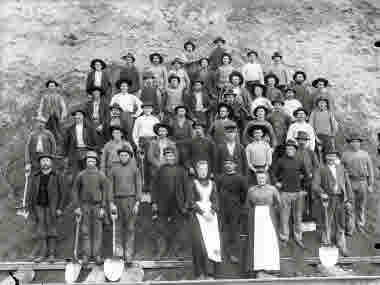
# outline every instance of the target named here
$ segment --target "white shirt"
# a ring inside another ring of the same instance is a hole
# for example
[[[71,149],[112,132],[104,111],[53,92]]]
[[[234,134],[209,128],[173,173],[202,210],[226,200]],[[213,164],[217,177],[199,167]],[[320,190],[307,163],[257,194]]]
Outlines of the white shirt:
[[[263,71],[260,63],[246,63],[242,68],[242,74],[244,78],[245,82],[250,81],[259,81],[264,84],[264,80]]]
[[[236,143],[234,142],[227,142],[226,144],[228,151],[231,156],[233,156],[234,151]]]
[[[293,112],[297,109],[302,107],[302,103],[297,99],[286,99],[285,101],[284,99],[284,104],[283,109],[291,118],[295,119],[293,115]]]
[[[195,111],[202,111],[204,107],[203,105],[203,101],[202,92],[195,92],[194,94],[195,96],[195,100],[196,98],[195,103],[196,101],[195,107]]]
[[[93,119],[99,119],[99,110],[100,102],[94,101],[93,104],[93,116],[92,114]]]
[[[154,125],[160,122],[158,118],[152,115],[143,115],[139,117],[135,120],[135,121],[132,134],[133,139],[136,145],[139,145],[139,138],[142,137],[149,137],[156,136],[156,135],[153,130]]]
[[[295,123],[291,124],[288,130],[287,136],[287,140],[291,139],[296,140],[297,135],[299,131],[304,131],[308,133],[310,139],[309,140],[306,145],[306,147],[310,148],[313,152],[315,148],[315,140],[316,138],[315,133],[313,128],[309,123],[305,122],[293,122]]]
[[[110,105],[113,105],[114,103],[118,103],[123,110],[125,112],[134,113],[135,111],[135,116],[139,116],[142,112],[142,107],[141,109],[142,102],[139,98],[132,94],[127,93],[123,94],[124,93],[118,93],[113,96],[111,100]]]
[[[76,124],[75,131],[76,131],[77,147],[86,147],[85,142],[84,144],[83,133],[83,124]]]
[[[101,87],[102,73],[101,71],[95,71],[94,85],[97,87]]]
[[[43,152],[43,148],[42,137],[40,133],[37,138],[36,151],[37,152],[43,153],[41,152]]]
[[[338,191],[337,175],[336,165],[334,164],[330,165],[328,165],[329,168],[334,178],[336,183],[335,182],[334,189],[334,193],[337,193]]]

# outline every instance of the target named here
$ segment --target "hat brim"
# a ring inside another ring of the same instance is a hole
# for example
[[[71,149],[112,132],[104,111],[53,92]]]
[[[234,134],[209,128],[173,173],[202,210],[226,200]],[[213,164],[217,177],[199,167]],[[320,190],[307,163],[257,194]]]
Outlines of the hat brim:
[[[45,87],[48,88],[48,86],[51,84],[49,83],[54,83],[56,87],[59,87],[60,85],[57,81],[53,80],[49,80],[45,83]]]
[[[312,86],[316,88],[318,83],[321,82],[323,82],[325,86],[328,86],[329,85],[329,81],[327,79],[323,78],[320,78],[316,79],[312,82]]]
[[[187,112],[188,112],[188,108],[187,107],[183,105],[178,105],[180,106],[176,106],[174,109],[174,112],[177,113],[178,109],[185,109],[186,111]]]
[[[214,40],[213,43],[216,44],[219,42],[222,42],[224,45],[226,42],[226,40],[222,38],[218,38]]]
[[[293,80],[296,81],[296,79],[297,75],[302,74],[304,78],[305,81],[307,78],[306,73],[302,71],[296,71],[293,76]]]
[[[279,85],[279,78],[274,74],[268,74],[270,75],[266,75],[264,78],[265,85],[266,84],[268,84],[268,80],[271,78],[274,78],[275,80],[275,86]]]
[[[186,46],[191,45],[194,51],[196,49],[196,45],[191,41],[188,41],[184,43],[183,47],[186,51]]]
[[[293,112],[293,116],[296,117],[299,112],[304,112],[306,115],[307,117],[308,113],[306,110],[307,109],[301,108],[298,109]]]
[[[256,115],[258,109],[264,109],[267,115],[269,111],[268,108],[262,105],[260,105],[258,106],[253,110],[253,114]]]
[[[163,62],[163,56],[161,54],[157,53],[154,53],[149,55],[149,59],[151,63],[153,62],[153,58],[156,56],[158,56],[160,60],[159,63],[162,64]]]
[[[229,76],[229,80],[231,84],[232,82],[232,78],[235,76],[239,77],[240,83],[239,81],[239,85],[242,85],[244,83],[244,79],[243,75],[239,72],[232,72]]]
[[[96,62],[100,62],[102,66],[102,69],[104,69],[108,66],[106,64],[103,60],[99,59],[93,59],[90,64],[90,67],[93,69],[95,69],[95,64]]]
[[[38,156],[38,161],[39,161],[43,158],[48,158],[52,160],[55,158],[50,154],[40,154],[42,155]]]
[[[136,59],[133,55],[130,54],[128,54],[121,57],[122,60],[126,60],[127,58],[131,58],[133,63],[137,60]]]
[[[120,79],[116,82],[115,87],[116,85],[117,89],[121,89],[120,88],[123,83],[127,83],[129,87],[130,85],[131,87],[132,81],[129,79]]]
[[[154,133],[158,136],[159,135],[158,132],[160,128],[165,128],[167,130],[168,134],[169,137],[171,134],[171,127],[169,125],[161,123],[157,123],[159,124],[155,124],[153,128]]]
[[[169,84],[172,80],[172,79],[176,78],[180,84],[181,80],[180,77],[176,75],[170,75],[168,78],[168,80]]]

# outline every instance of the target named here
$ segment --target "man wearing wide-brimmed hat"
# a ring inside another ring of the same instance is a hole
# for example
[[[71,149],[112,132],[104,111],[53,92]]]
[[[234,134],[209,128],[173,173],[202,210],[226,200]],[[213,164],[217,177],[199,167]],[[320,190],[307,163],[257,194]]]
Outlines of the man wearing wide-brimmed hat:
[[[188,74],[184,67],[184,62],[181,58],[177,57],[175,57],[171,63],[172,68],[171,68],[168,73],[169,79],[171,75],[175,75],[179,77],[180,79],[180,88],[182,88],[186,93],[190,88],[191,82]]]
[[[279,191],[281,197],[280,222],[279,239],[285,244],[289,241],[290,235],[290,231],[289,227],[290,217],[292,217],[293,223],[291,227],[293,232],[293,237],[296,243],[302,248],[304,248],[302,240],[302,231],[301,226],[304,203],[304,197],[307,193],[302,190],[301,183],[302,174],[305,178],[310,176],[303,160],[296,159],[296,153],[298,146],[295,140],[289,139],[285,144],[285,155],[279,159],[276,163],[272,165],[273,183]]]
[[[229,79],[231,85],[230,87],[232,90],[236,95],[236,99],[239,103],[243,105],[246,110],[248,110],[251,102],[251,96],[247,88],[243,86],[244,82],[244,78],[242,74],[238,71],[234,71],[230,74]]]
[[[99,142],[98,136],[95,129],[92,124],[86,119],[87,115],[84,109],[80,107],[76,107],[71,113],[72,116],[74,116],[75,123],[67,130],[64,142],[63,153],[66,158],[67,166],[71,173],[70,184],[74,180],[79,171],[80,171],[84,168],[83,161],[89,147],[94,148],[98,146]]]
[[[107,202],[113,203],[113,196],[111,193],[110,182],[102,171],[98,170],[99,159],[96,151],[92,150],[88,150],[85,156],[86,168],[77,175],[73,187],[73,204],[75,208],[74,215],[80,215],[81,217],[80,235],[82,243],[82,260],[83,264],[87,264],[92,252],[96,262],[99,266],[103,262],[102,253],[103,227],[106,217]]]
[[[224,52],[226,53],[222,54],[221,60],[221,64],[219,66],[216,71],[216,84],[218,91],[220,97],[222,94],[230,85],[229,79],[230,75],[234,70],[234,68],[232,64],[232,57],[230,53]]]
[[[322,243],[325,245],[329,245],[336,244],[344,257],[348,255],[345,234],[353,234],[345,230],[346,220],[346,210],[352,211],[353,200],[355,200],[353,195],[350,181],[348,174],[342,164],[337,164],[336,162],[339,154],[337,150],[333,148],[329,148],[324,150],[326,165],[322,165],[315,174],[312,187],[314,192],[320,199],[321,206],[327,213],[327,222],[325,218],[322,219]]]
[[[44,116],[39,115],[34,118],[35,125],[32,131],[28,137],[25,147],[25,171],[28,172],[34,173],[38,170],[40,166],[38,156],[42,153],[49,153],[56,156],[57,148],[56,141],[53,134],[45,128],[47,120]]]
[[[342,156],[342,162],[348,172],[351,182],[354,198],[356,222],[356,230],[364,233],[366,224],[366,212],[368,197],[368,193],[372,193],[374,190],[374,185],[375,179],[373,165],[372,161],[367,151],[361,149],[361,145],[363,138],[360,134],[356,133],[350,136],[347,140],[351,148],[351,149],[344,152]]]
[[[128,135],[129,125],[127,121],[122,116],[123,110],[119,104],[117,103],[113,103],[112,105],[108,106],[108,113],[106,122],[104,127],[104,131],[105,141],[109,141],[112,137],[110,131],[110,127],[115,126],[121,127],[121,130],[122,128],[124,134],[127,134],[127,138],[125,139],[132,141],[132,137],[130,133]]]
[[[306,123],[307,111],[303,108],[297,108],[293,113],[293,115],[296,119],[296,121],[289,127],[287,135],[287,140],[290,139],[295,139],[299,131],[303,131],[307,133],[310,139],[308,143],[307,142],[307,147],[313,151],[315,150],[315,145],[316,137],[314,129],[307,121]]]
[[[287,67],[283,64],[282,55],[280,52],[277,51],[273,53],[272,58],[272,65],[268,68],[268,73],[272,73],[276,75],[279,79],[279,85],[280,87],[289,84],[291,79],[290,78],[289,71]]]
[[[280,97],[282,98],[284,97],[282,92],[281,89],[278,88],[279,81],[278,77],[274,74],[273,73],[269,73],[264,77],[264,81],[266,88],[265,96],[271,101],[275,99]]]
[[[161,112],[162,112],[161,107],[162,102],[161,93],[159,89],[154,82],[155,78],[155,75],[150,71],[145,71],[142,76],[143,80],[143,85],[140,92],[139,96],[140,100],[144,103],[149,102],[153,103],[153,114],[159,116]]]
[[[321,95],[327,96],[329,99],[330,105],[330,109],[335,112],[335,99],[333,95],[329,92],[328,88],[331,86],[329,80],[325,79],[327,78],[320,77],[312,81],[312,85],[315,89],[316,90],[312,93],[313,103],[313,109],[316,105],[316,99]]]
[[[184,66],[186,71],[189,76],[191,83],[197,76],[197,74],[199,66],[199,60],[200,56],[199,55],[196,51],[196,45],[194,41],[190,40],[189,40],[184,43],[184,52],[183,56],[184,60]]]
[[[129,145],[124,145],[117,150],[117,155],[119,159],[119,163],[112,166],[109,177],[111,184],[111,199],[113,202],[110,207],[111,212],[116,212],[118,217],[116,225],[116,236],[117,244],[123,249],[122,254],[118,252],[118,256],[123,256],[125,261],[130,262],[134,255],[135,249],[135,227],[142,195],[142,181],[140,172],[133,160],[134,153],[132,147]]]
[[[65,198],[64,183],[63,176],[55,170],[53,168],[53,163],[54,157],[49,153],[41,153],[38,158],[40,167],[38,172],[33,175],[31,181],[26,198],[26,206],[27,210],[32,216],[36,223],[35,230],[36,245],[31,255],[31,259],[35,262],[40,262],[47,258],[49,262],[54,262],[56,257],[56,243],[58,235],[57,230],[57,218],[62,215],[63,205]]]
[[[224,46],[226,43],[225,39],[219,36],[213,41],[213,44],[216,46],[210,54],[209,57],[210,68],[215,71],[217,70],[217,69],[221,64],[222,60],[222,56],[226,51],[225,47]]]
[[[161,92],[164,92],[166,90],[168,83],[168,75],[167,70],[165,65],[163,64],[164,60],[163,56],[160,53],[156,52],[149,55],[150,65],[143,70],[146,71],[150,71],[154,74],[155,82],[156,86],[160,89]]]
[[[286,113],[290,116],[291,116],[294,121],[295,119],[293,114],[296,109],[303,107],[301,102],[297,99],[295,97],[295,89],[289,86],[286,86],[282,89],[284,89],[284,95],[285,99],[284,102],[284,106],[283,108]]]
[[[174,110],[176,106],[183,105],[185,104],[185,97],[186,93],[185,91],[180,85],[181,80],[180,77],[172,73],[169,77],[169,85],[165,92],[163,92],[162,97],[162,109],[164,113],[164,120],[169,120],[173,118],[174,116]]]
[[[86,83],[86,90],[90,90],[94,87],[98,87],[102,89],[104,91],[104,95],[107,103],[109,103],[111,98],[112,88],[112,84],[110,79],[109,76],[105,70],[107,66],[105,62],[101,59],[96,58],[91,61],[90,66],[92,70],[92,71],[88,73]]]
[[[132,82],[131,83],[129,87],[129,92],[133,94],[137,94],[137,93],[140,89],[142,84],[141,79],[140,73],[135,64],[136,59],[134,55],[129,52],[127,53],[120,58],[125,61],[126,65],[122,67],[121,71],[120,69],[120,74],[118,79],[128,79]]]
[[[98,134],[99,138],[99,143],[102,147],[106,141],[105,132],[104,128],[108,117],[109,110],[105,99],[103,90],[99,87],[94,87],[88,91],[91,100],[86,103],[85,110],[86,114],[88,118],[93,124]]]
[[[46,118],[47,120],[46,129],[51,131],[55,137],[56,141],[62,142],[63,138],[62,128],[61,124],[65,119],[67,115],[67,109],[65,101],[58,89],[59,84],[56,80],[51,79],[46,82],[46,91],[41,98],[40,104],[38,109],[37,114]]]

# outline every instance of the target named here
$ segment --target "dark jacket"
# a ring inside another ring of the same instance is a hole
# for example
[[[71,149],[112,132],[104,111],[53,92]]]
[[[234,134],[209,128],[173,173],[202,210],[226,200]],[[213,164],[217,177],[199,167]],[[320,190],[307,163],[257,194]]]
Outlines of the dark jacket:
[[[105,100],[101,100],[99,106],[99,120],[96,124],[95,121],[93,119],[93,111],[94,113],[93,105],[94,107],[93,102],[87,102],[87,104],[85,106],[85,110],[89,120],[94,123],[94,127],[96,127],[99,125],[103,125],[103,131],[104,129],[104,128],[110,114],[108,104],[106,104]]]
[[[195,112],[196,104],[196,98],[193,91],[190,92],[190,93],[185,96],[185,105],[186,105],[188,109],[190,114],[188,115],[192,118],[196,117],[195,116],[194,114],[196,111]],[[206,113],[210,107],[210,98],[208,94],[207,94],[205,90],[203,90],[202,93],[202,99],[203,107],[207,109]]]
[[[140,73],[134,64],[133,66],[129,67],[125,66],[121,69],[119,79],[128,79],[131,81],[131,85],[129,87],[128,92],[130,93],[134,93],[138,91],[141,87],[141,82]]]
[[[187,158],[185,160],[185,164],[186,168],[191,168],[191,167],[195,168],[196,162],[200,160],[206,160],[209,162],[210,170],[213,174],[215,171],[215,165],[214,165],[216,158],[216,147],[215,143],[211,140],[207,138],[201,138],[195,137],[190,140],[186,145]]]
[[[246,153],[244,148],[241,144],[237,143],[235,143],[235,147],[233,155],[231,156],[228,150],[226,142],[223,142],[217,146],[216,160],[215,165],[216,169],[216,173],[219,175],[223,173],[224,169],[224,161],[228,159],[231,159],[237,164],[236,171],[237,172],[242,175],[247,175],[248,168],[247,161]]]
[[[313,180],[312,186],[312,190],[319,196],[323,193],[325,194],[332,195],[334,194],[334,187],[336,182],[338,185],[338,190],[343,196],[344,202],[352,202],[353,198],[353,195],[350,180],[347,173],[342,165],[336,165],[336,172],[337,179],[335,180],[331,171],[328,165],[323,165],[316,173]]]
[[[285,143],[288,129],[292,122],[292,119],[289,115],[282,111],[274,111],[267,117],[267,121],[272,125],[274,133],[275,133],[277,140],[278,145],[282,145]]]
[[[158,214],[163,217],[172,217],[176,215],[186,213],[187,209],[188,190],[187,189],[188,178],[187,173],[183,167],[178,165],[173,165],[165,164],[161,166],[156,175],[153,182],[154,187],[153,187],[151,192],[152,198],[152,202],[157,204]]]
[[[64,156],[68,156],[70,160],[70,158],[75,158],[76,156],[76,151],[77,147],[76,136],[75,128],[76,124],[73,124],[67,131],[64,141],[64,146],[63,148],[64,152]],[[83,138],[85,145],[92,148],[96,148],[98,144],[98,138],[95,130],[91,123],[90,123],[86,120],[84,121],[83,132]]]
[[[220,176],[217,180],[217,187],[219,195],[221,200],[225,201],[228,205],[234,204],[239,207],[242,207],[246,200],[248,189],[248,182],[247,177],[238,173],[228,174],[224,173],[224,174]]]
[[[51,211],[55,218],[56,209],[63,210],[63,203],[65,199],[64,181],[62,175],[53,170],[52,170],[50,174],[48,185],[47,184],[48,194],[49,207]],[[33,213],[38,201],[37,200],[40,188],[40,181],[42,174],[41,170],[32,176],[27,193],[26,202],[26,206],[29,211]]]
[[[222,65],[222,58],[223,54],[227,51],[224,48],[216,47],[211,53],[209,57],[209,65],[212,70],[216,70],[218,67]]]
[[[272,165],[273,180],[275,185],[279,181],[283,186],[278,190],[281,192],[299,192],[302,190],[301,185],[301,181],[302,177],[308,177],[311,175],[307,171],[306,167],[303,160],[300,160],[295,157],[290,158],[286,155],[279,159],[276,163]]]
[[[112,84],[109,76],[108,73],[103,70],[102,72],[101,85],[100,87],[103,89],[105,98],[107,102],[110,102],[112,90]],[[88,73],[86,81],[86,90],[88,90],[96,86],[94,84],[95,78],[95,71],[93,70]]]

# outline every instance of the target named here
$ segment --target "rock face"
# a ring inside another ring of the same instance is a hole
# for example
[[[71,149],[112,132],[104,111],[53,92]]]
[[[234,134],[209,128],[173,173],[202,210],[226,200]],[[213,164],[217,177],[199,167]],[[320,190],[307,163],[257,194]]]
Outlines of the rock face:
[[[263,63],[268,64],[273,51],[280,51],[284,56],[285,63],[292,69],[302,69],[306,71],[310,80],[318,76],[328,77],[332,85],[331,92],[335,95],[338,106],[338,118],[344,130],[358,129],[370,138],[374,138],[374,133],[380,125],[380,48],[374,48],[380,29],[380,2],[376,0],[223,0],[188,0],[180,1],[164,0],[94,1],[90,0],[22,1],[3,0],[0,6],[1,59],[0,64],[0,122],[2,126],[0,140],[0,156],[2,175],[1,192],[5,194],[12,188],[22,189],[23,173],[15,170],[23,167],[23,145],[30,126],[30,119],[34,114],[46,80],[52,77],[61,82],[69,105],[84,100],[84,83],[90,60],[96,57],[103,58],[114,67],[121,64],[120,57],[129,51],[136,55],[137,65],[141,68],[148,63],[147,53],[159,51],[169,60],[182,52],[183,42],[190,38],[196,39],[199,53],[207,56],[211,49],[211,40],[218,35],[225,37],[234,58],[233,64],[239,67],[243,61],[247,48],[257,49]],[[1,203],[0,212],[10,219],[13,214],[7,207],[7,203],[5,199]],[[0,256],[5,253],[17,243],[1,243]],[[5,226],[16,224],[17,231],[22,232],[22,226],[7,219]]]

